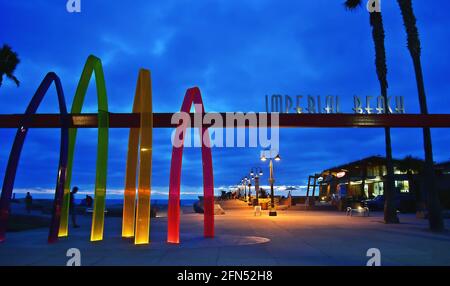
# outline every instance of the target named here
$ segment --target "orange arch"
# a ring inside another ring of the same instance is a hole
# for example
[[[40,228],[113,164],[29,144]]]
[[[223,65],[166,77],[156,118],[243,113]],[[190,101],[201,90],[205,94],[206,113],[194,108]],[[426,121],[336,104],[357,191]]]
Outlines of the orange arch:
[[[123,216],[122,227],[122,237],[135,237],[135,244],[145,244],[149,242],[150,212],[151,180],[152,158],[152,130],[153,126],[152,105],[151,79],[149,70],[141,69],[138,77],[135,96],[133,106],[133,113],[140,114],[140,128],[130,128],[127,159],[124,196]],[[136,202],[136,176],[138,173],[138,199]]]

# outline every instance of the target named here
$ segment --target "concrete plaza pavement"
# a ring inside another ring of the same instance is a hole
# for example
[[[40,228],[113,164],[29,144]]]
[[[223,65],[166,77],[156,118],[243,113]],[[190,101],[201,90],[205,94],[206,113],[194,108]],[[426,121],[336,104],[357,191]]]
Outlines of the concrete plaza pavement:
[[[450,265],[450,233],[436,234],[427,230],[427,220],[418,219],[412,214],[400,214],[401,225],[385,225],[382,220],[382,213],[372,213],[370,217],[348,217],[343,213],[331,211],[305,211],[295,210],[279,211],[277,217],[269,217],[267,212],[263,212],[262,216],[254,216],[252,209],[239,200],[222,204],[227,214],[215,216],[215,225],[216,237],[212,239],[203,239],[203,214],[187,213],[181,215],[181,243],[177,245],[166,244],[167,218],[161,217],[152,219],[150,232],[151,241],[149,245],[134,245],[131,239],[121,239],[121,218],[106,218],[103,242],[89,242],[90,216],[79,216],[81,228],[71,230],[68,238],[60,239],[58,243],[49,245],[46,241],[48,229],[44,228],[8,234],[5,242],[0,244],[0,265],[66,265],[67,260],[66,253],[69,248],[78,248],[81,253],[81,264],[85,266],[96,265],[176,265],[180,266],[197,265],[253,265],[257,266],[266,265],[333,265],[341,266],[345,265],[364,266],[369,258],[366,254],[369,248],[378,248],[381,252],[381,264],[389,266],[398,265]],[[446,228],[450,230],[450,221],[446,219]]]

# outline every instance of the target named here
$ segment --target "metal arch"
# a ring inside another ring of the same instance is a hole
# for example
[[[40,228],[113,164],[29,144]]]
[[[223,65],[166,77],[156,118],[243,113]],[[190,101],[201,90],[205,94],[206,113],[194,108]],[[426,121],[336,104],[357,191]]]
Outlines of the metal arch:
[[[98,136],[97,155],[94,206],[90,240],[93,241],[103,240],[105,202],[106,192],[107,164],[109,123],[109,118],[107,96],[103,70],[101,60],[91,54],[87,60],[80,78],[72,105],[71,114],[77,114],[81,113],[82,108],[89,83],[93,72],[95,73],[96,85],[98,104]],[[59,232],[59,236],[63,237],[68,235],[68,222],[70,198],[70,192],[73,162],[77,132],[77,128],[70,128],[69,133],[69,148],[68,153],[67,176],[64,191],[64,201]]]
[[[172,243],[179,243],[180,204],[180,191],[181,177],[182,159],[186,126],[180,130],[177,129],[176,137],[181,138],[182,143],[180,147],[173,146],[170,173],[170,177],[168,215],[168,233],[167,242]],[[208,129],[203,126],[200,129],[202,149],[203,177],[204,205],[204,237],[214,237],[214,185],[212,159]],[[195,111],[203,116],[205,112],[199,88],[195,87],[187,90],[181,109],[181,112],[189,113],[193,102],[195,105]]]
[[[63,201],[65,179],[66,179],[68,147],[68,134],[67,111],[63,89],[59,77],[54,73],[50,71],[44,78],[30,102],[25,112],[21,127],[17,130],[14,142],[9,157],[4,179],[1,196],[0,205],[0,243],[5,240],[10,203],[18,165],[21,153],[28,131],[28,124],[30,121],[30,115],[35,114],[43,98],[47,92],[52,82],[54,82],[56,88],[61,119],[61,128],[60,153],[56,187],[51,221],[48,238],[49,243],[57,242]]]
[[[140,114],[140,128],[130,128],[126,168],[122,230],[122,237],[135,237],[135,244],[144,244],[149,243],[150,213],[151,182],[152,164],[152,135],[153,123],[151,78],[149,70],[141,69],[139,72],[132,112]],[[138,197],[136,210],[136,176],[138,165],[138,151],[139,153],[138,186]]]

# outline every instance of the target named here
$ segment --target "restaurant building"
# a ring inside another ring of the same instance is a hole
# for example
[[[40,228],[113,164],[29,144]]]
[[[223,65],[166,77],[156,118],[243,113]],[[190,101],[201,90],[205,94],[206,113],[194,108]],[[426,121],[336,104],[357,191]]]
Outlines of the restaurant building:
[[[307,191],[307,196],[310,203],[318,205],[314,198],[318,197],[319,204],[336,206],[340,210],[356,202],[374,198],[379,195],[383,195],[384,189],[384,182],[387,174],[386,163],[386,158],[381,156],[372,156],[363,159],[327,169],[317,174],[309,176]],[[426,185],[421,175],[421,170],[424,164],[423,160],[417,159],[409,156],[401,160],[397,159],[393,159],[394,171],[395,191],[397,195],[408,196],[418,201],[421,197],[426,199]],[[450,161],[436,165],[436,185],[441,192],[450,193]]]
[[[450,161],[446,161],[435,165],[436,170],[438,174],[445,175],[450,175]]]

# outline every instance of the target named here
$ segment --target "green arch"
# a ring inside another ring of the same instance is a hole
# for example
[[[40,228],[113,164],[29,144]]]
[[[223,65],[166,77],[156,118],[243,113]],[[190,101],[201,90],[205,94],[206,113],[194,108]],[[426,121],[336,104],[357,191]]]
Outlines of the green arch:
[[[91,54],[87,60],[80,78],[72,105],[71,114],[77,114],[81,113],[82,108],[91,77],[93,72],[95,73],[97,95],[98,101],[98,137],[95,187],[94,206],[91,233],[91,241],[103,240],[104,218],[106,191],[107,165],[109,122],[109,118],[107,96],[103,70],[101,60]],[[73,162],[77,132],[77,128],[71,128],[69,131],[69,145],[67,171],[67,175],[64,190],[64,198],[59,232],[59,236],[63,237],[68,235],[68,230],[70,195]]]

